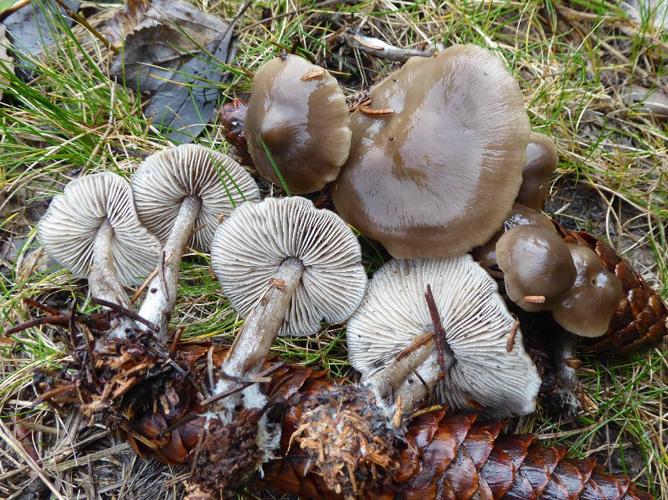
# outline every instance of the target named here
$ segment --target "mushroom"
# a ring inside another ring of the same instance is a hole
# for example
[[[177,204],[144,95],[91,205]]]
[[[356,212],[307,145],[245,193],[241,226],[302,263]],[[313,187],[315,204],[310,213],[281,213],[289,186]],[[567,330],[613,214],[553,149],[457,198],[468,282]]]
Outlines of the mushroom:
[[[623,297],[623,288],[620,279],[606,269],[600,259],[592,249],[576,244],[567,244],[577,273],[573,286],[553,310],[553,317],[562,327],[574,334],[586,337],[599,337],[606,333],[613,315],[620,301]]]
[[[498,267],[496,252],[496,245],[501,236],[507,231],[517,226],[530,225],[536,225],[556,231],[554,225],[548,217],[536,210],[527,207],[516,202],[510,214],[503,224],[502,228],[494,235],[492,239],[483,245],[473,249],[472,254],[475,260],[481,264],[490,274],[497,278],[502,278],[503,274]]]
[[[286,184],[289,191],[294,194],[300,194],[318,191],[338,176],[341,167],[348,157],[351,141],[350,119],[344,95],[337,82],[325,69],[315,65],[296,55],[288,55],[272,59],[262,65],[255,75],[245,123],[245,131],[249,150],[258,173],[275,184]]]
[[[555,229],[537,225],[521,225],[506,231],[499,239],[496,245],[496,257],[499,268],[503,271],[506,291],[510,299],[526,311],[533,312],[552,309],[556,304],[573,285],[576,275],[576,270],[567,245]]]
[[[496,282],[468,255],[442,259],[390,260],[373,275],[363,302],[348,322],[347,335],[350,362],[362,375],[364,381],[370,379],[417,338],[435,331],[435,325],[424,297],[428,284],[433,290],[433,296],[453,360],[441,384],[443,401],[456,409],[485,409],[488,414],[496,416],[520,415],[533,412],[540,382],[537,370],[522,346],[522,334],[497,291]],[[410,377],[398,391],[409,396],[415,391],[423,391],[425,382],[430,389],[436,384],[440,370],[437,353],[433,352],[417,371],[419,375]]]
[[[354,234],[335,213],[322,209],[316,209],[311,201],[300,197],[284,198],[267,198],[260,203],[247,203],[240,206],[216,231],[211,252],[212,266],[224,294],[239,314],[245,318],[245,323],[223,367],[225,374],[240,377],[260,367],[268,354],[270,345],[277,334],[301,336],[316,333],[320,328],[321,320],[331,323],[343,322],[352,314],[362,300],[368,279],[361,263],[361,248]]]
[[[540,133],[532,132],[529,137],[529,141],[526,152],[527,159],[522,172],[523,180],[516,201],[524,205],[537,210],[542,209],[545,203],[549,190],[548,184],[551,176],[558,166],[558,157],[556,148],[554,142],[548,137]]]
[[[117,174],[106,172],[84,176],[72,181],[65,187],[64,192],[53,199],[47,211],[38,224],[38,237],[49,256],[78,276],[88,278],[89,290],[92,297],[128,307],[129,301],[122,285],[137,284],[156,267],[159,255],[159,243],[140,223],[135,210],[129,183]]]
[[[158,273],[148,285],[148,292],[139,312],[140,316],[159,327],[158,335],[164,338],[169,320],[176,301],[180,261],[188,243],[198,251],[208,251],[215,229],[222,218],[227,217],[238,204],[259,199],[259,190],[254,180],[243,168],[230,158],[202,146],[187,144],[159,152],[150,156],[139,166],[132,179],[132,189],[139,218],[148,229],[159,238],[163,246],[163,259]]]
[[[413,58],[371,90],[369,105],[360,107],[351,117],[353,136],[350,155],[332,189],[334,203],[341,216],[365,235],[381,242],[393,257],[454,257],[490,240],[509,214],[520,187],[529,133],[529,123],[518,84],[501,60],[485,49],[470,45],[455,45],[430,58]]]

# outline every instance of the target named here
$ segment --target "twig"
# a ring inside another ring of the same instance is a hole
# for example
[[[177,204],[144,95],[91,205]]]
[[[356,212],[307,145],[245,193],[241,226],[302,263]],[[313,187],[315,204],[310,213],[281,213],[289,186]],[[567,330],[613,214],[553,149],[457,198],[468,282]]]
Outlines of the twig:
[[[89,32],[99,40],[110,50],[115,54],[119,54],[119,48],[115,46],[107,39],[94,28],[84,17],[73,11],[65,4],[63,0],[55,0],[67,14],[70,17],[86,28]]]
[[[415,338],[412,342],[396,355],[395,360],[398,361],[409,355],[416,350],[429,342],[433,339],[435,335],[434,332],[429,332]]]
[[[113,310],[126,316],[145,325],[154,332],[157,332],[158,327],[141,316],[135,312],[116,303],[93,297],[91,300],[95,304],[103,306]]]
[[[241,391],[250,386],[256,383],[279,368],[283,366],[282,361],[273,365],[267,369],[259,373],[252,379],[244,381],[240,386],[235,387],[213,396],[203,401],[201,405],[206,406]]]
[[[29,4],[33,0],[20,0],[0,12],[0,19],[3,19],[20,9]]]
[[[438,357],[438,362],[444,377],[448,373],[456,361],[453,352],[448,343],[446,337],[446,333],[441,321],[437,306],[435,302],[431,287],[428,283],[425,297],[434,328],[435,340]]]
[[[50,316],[39,318],[34,319],[23,323],[13,327],[7,330],[3,333],[3,336],[8,336],[20,332],[29,328],[46,324],[50,325],[67,326],[69,319],[69,315],[61,314],[57,316]]]
[[[420,49],[400,48],[387,43],[377,38],[369,37],[362,35],[351,30],[344,32],[344,38],[346,42],[351,48],[360,50],[374,56],[397,62],[404,62],[413,57],[430,57],[434,55],[438,49],[438,46],[431,45],[424,49]]]

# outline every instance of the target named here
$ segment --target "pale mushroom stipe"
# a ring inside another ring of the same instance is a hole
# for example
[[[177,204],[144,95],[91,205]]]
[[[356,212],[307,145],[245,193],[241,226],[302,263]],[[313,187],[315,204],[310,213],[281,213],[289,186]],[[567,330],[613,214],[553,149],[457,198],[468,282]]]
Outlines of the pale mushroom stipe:
[[[454,361],[441,383],[440,397],[453,408],[479,410],[481,405],[488,414],[497,417],[528,414],[534,410],[540,381],[536,368],[523,347],[521,332],[515,318],[509,313],[493,279],[468,255],[443,259],[424,259],[392,260],[376,271],[370,282],[363,302],[348,322],[347,337],[350,363],[361,373],[364,381],[380,370],[417,338],[435,329],[424,296],[426,289],[430,285]],[[415,391],[425,393],[420,378],[433,388],[440,374],[435,352],[416,370],[421,377],[410,377],[398,391],[408,397]]]
[[[140,316],[159,327],[159,336],[164,338],[169,320],[176,301],[180,261],[188,244],[200,251],[208,251],[216,228],[222,218],[229,216],[236,206],[246,201],[259,200],[259,191],[254,180],[242,167],[229,157],[207,148],[190,144],[167,149],[150,156],[139,166],[132,179],[132,188],[139,218],[148,229],[159,238],[163,246],[162,262],[158,273],[148,285],[146,297],[139,312]]]
[[[332,189],[333,200],[340,215],[363,234],[380,242],[393,257],[443,257],[460,255],[489,240],[499,228],[509,213],[520,188],[529,134],[529,122],[518,83],[508,71],[502,61],[485,49],[470,45],[455,45],[430,58],[412,58],[399,70],[391,74],[370,91],[370,104],[355,111],[351,117],[353,137],[350,155]]]

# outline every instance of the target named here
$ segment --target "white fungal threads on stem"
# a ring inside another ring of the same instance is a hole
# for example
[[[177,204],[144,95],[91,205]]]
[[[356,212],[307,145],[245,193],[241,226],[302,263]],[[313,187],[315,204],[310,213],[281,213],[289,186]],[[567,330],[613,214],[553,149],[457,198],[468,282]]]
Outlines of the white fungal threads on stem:
[[[164,261],[159,264],[160,268],[158,273],[149,283],[146,297],[138,314],[158,327],[158,334],[162,341],[166,341],[167,328],[176,300],[178,287],[179,269],[182,257],[188,242],[192,234],[197,216],[201,207],[201,201],[195,197],[189,196],[184,199],[176,219],[165,244],[163,250]],[[146,325],[141,325],[140,328],[147,329]]]

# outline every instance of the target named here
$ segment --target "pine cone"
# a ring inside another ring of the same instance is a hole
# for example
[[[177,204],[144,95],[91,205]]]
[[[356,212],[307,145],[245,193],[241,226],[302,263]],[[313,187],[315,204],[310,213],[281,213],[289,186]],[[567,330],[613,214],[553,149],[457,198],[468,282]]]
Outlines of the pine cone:
[[[325,373],[298,366],[282,366],[272,374],[272,381],[261,386],[269,398],[268,417],[276,422],[283,422],[279,458],[263,467],[265,485],[283,493],[315,498],[464,498],[645,499],[651,496],[638,492],[627,477],[606,475],[592,460],[565,459],[566,448],[544,447],[531,435],[500,435],[504,422],[477,422],[477,415],[449,413],[441,408],[428,410],[397,429],[386,409],[375,404],[373,395],[365,388],[328,379]],[[165,395],[160,397],[153,410],[137,417],[123,434],[138,454],[154,456],[165,463],[180,464],[197,460],[194,482],[211,488],[218,483],[210,476],[219,470],[215,464],[201,462],[198,450],[204,431],[204,408],[196,401],[190,384],[169,384]],[[188,358],[195,363],[193,373],[202,374],[209,347],[188,346]],[[222,351],[215,350],[214,363],[223,358]],[[225,482],[226,486],[235,487],[237,483]],[[229,457],[220,461],[229,466]]]
[[[657,292],[648,285],[626,260],[618,256],[612,248],[587,232],[570,231],[553,221],[566,242],[586,246],[594,250],[609,271],[614,274],[621,280],[625,294],[614,314],[607,333],[600,337],[589,340],[584,346],[584,351],[601,355],[621,355],[648,349],[658,344],[667,333],[668,310]]]

